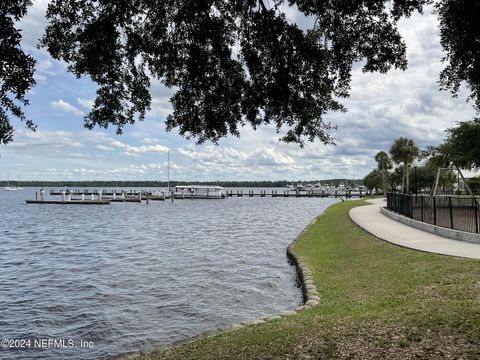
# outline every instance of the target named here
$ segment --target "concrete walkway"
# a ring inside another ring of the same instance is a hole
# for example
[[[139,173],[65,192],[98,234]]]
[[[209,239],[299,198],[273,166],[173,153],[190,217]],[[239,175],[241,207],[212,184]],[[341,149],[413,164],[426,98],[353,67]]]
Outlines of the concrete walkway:
[[[380,208],[386,206],[385,200],[381,199],[376,199],[372,200],[366,200],[372,204],[370,205],[356,207],[350,210],[349,215],[352,220],[367,231],[377,237],[391,243],[401,246],[413,249],[440,254],[469,258],[480,259],[480,244],[475,244],[446,238],[416,229],[412,227],[402,224],[387,217],[380,212]]]

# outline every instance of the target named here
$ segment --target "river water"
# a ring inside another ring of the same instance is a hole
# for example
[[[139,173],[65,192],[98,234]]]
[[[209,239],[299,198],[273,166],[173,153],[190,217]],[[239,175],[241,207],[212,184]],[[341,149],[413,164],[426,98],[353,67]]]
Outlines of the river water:
[[[337,200],[324,198],[228,198],[224,200],[183,200],[143,203],[114,203],[104,206],[25,205],[24,199],[34,199],[36,188],[15,192],[0,191],[0,339],[18,339],[17,343],[9,343],[17,348],[0,349],[0,358],[20,359],[104,359],[131,351],[147,351],[153,347],[169,344],[240,322],[293,309],[302,303],[302,297],[294,267],[289,264],[286,255],[286,248],[312,219]]]

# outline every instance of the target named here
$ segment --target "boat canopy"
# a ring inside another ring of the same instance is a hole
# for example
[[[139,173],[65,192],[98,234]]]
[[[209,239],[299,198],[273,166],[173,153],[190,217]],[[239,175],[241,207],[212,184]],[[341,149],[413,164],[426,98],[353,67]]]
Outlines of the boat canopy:
[[[223,190],[224,188],[220,186],[201,185],[179,185],[174,188],[181,190],[184,189],[192,189],[197,190],[201,189],[210,190]]]

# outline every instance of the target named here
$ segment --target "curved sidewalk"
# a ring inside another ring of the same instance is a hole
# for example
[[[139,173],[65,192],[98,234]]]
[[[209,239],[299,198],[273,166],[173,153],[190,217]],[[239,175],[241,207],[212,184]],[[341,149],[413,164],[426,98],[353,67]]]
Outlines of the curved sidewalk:
[[[352,220],[367,231],[377,237],[391,243],[401,246],[422,251],[446,255],[469,258],[480,259],[480,244],[475,244],[446,238],[416,229],[412,227],[402,224],[387,217],[380,212],[381,207],[386,206],[386,202],[382,199],[375,199],[373,200],[367,200],[371,205],[355,207],[350,210],[349,215]]]

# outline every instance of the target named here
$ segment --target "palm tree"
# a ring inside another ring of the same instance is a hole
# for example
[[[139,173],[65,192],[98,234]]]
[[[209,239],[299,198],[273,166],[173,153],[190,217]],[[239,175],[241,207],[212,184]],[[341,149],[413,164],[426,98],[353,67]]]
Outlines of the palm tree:
[[[383,151],[379,151],[375,156],[375,160],[378,164],[378,170],[382,172],[383,180],[383,193],[385,197],[386,195],[387,190],[386,175],[387,171],[392,168],[392,163],[387,153]]]
[[[408,139],[403,137],[399,137],[401,138],[396,139],[391,148],[390,153],[393,161],[397,164],[403,163],[404,167],[402,179],[402,192],[409,192],[409,168],[413,161],[420,155],[420,151],[412,139]]]

